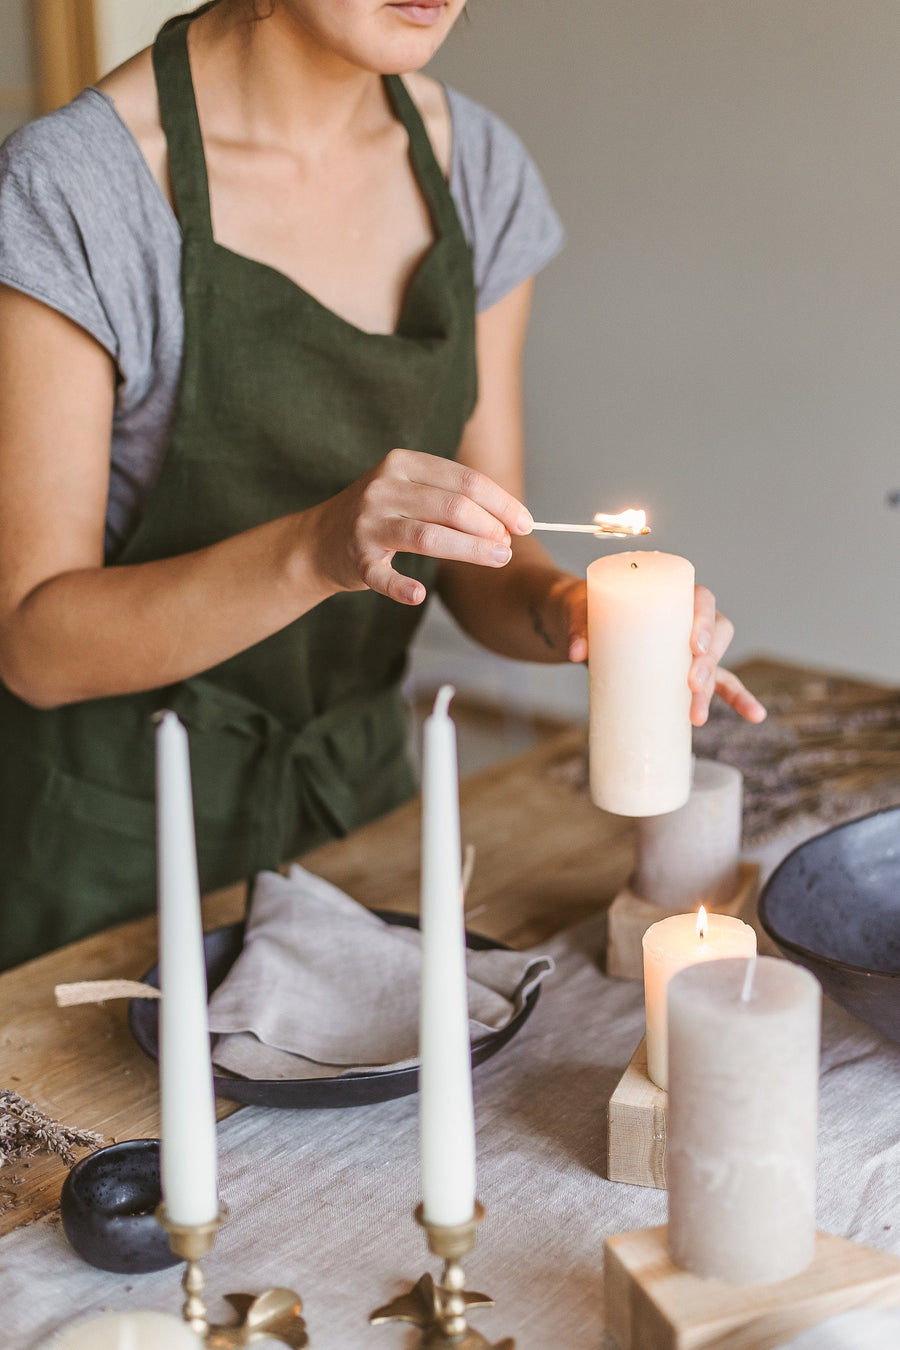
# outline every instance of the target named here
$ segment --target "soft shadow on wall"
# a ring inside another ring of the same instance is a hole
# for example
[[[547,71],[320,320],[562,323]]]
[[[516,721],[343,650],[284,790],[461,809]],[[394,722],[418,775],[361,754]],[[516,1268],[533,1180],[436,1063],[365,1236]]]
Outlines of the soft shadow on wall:
[[[896,154],[900,131],[895,72],[900,51],[900,7],[875,0],[767,0],[711,5],[695,0],[515,0],[469,0],[469,12],[434,62],[432,72],[493,109],[517,131],[537,160],[570,236],[565,252],[539,279],[526,363],[530,506],[545,519],[571,519],[592,509],[646,505],[654,528],[649,545],[689,557],[738,627],[733,659],[758,652],[896,683],[900,666],[896,581],[900,556],[900,513],[888,500],[900,486],[899,424],[900,258],[895,225],[900,209]],[[592,556],[579,541],[550,539],[559,562],[580,573]],[[557,705],[553,676],[540,669],[526,676],[537,700]],[[428,626],[425,642],[452,643],[444,627]]]

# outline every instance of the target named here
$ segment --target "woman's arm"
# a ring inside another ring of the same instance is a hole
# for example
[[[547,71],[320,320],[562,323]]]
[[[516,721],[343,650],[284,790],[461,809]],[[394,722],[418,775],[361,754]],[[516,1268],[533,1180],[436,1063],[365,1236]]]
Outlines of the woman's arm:
[[[395,551],[408,551],[501,567],[508,557],[509,534],[530,528],[520,502],[478,473],[436,457],[398,450],[336,497],[308,511],[288,515],[194,553],[134,566],[102,566],[115,374],[109,356],[88,333],[47,306],[0,285],[0,679],[25,701],[43,707],[158,687],[195,675],[274,633],[335,592],[371,587],[407,604],[425,598],[421,584],[400,576],[390,565]]]
[[[587,605],[585,580],[560,570],[534,536],[514,539],[512,561],[500,572],[491,575],[454,563],[443,563],[440,570],[440,594],[465,632],[499,655],[538,662],[584,661],[587,656]],[[517,497],[523,496],[522,358],[534,282],[528,280],[477,318],[479,401],[465,431],[458,462],[481,471]],[[691,644],[694,655],[689,681],[692,692],[691,721],[698,726],[705,722],[714,690],[749,721],[762,721],[766,710],[732,673],[718,667],[735,631],[730,621],[717,612],[713,595],[705,587],[697,587]]]
[[[512,561],[491,579],[464,566],[448,563],[441,564],[439,589],[442,599],[464,631],[491,650],[510,658],[541,662],[559,662],[569,659],[568,611],[562,597],[580,584],[578,578],[562,572],[535,537],[515,538]],[[479,399],[465,430],[458,461],[485,474],[517,497],[523,496],[522,357],[534,283],[529,279],[477,318]]]

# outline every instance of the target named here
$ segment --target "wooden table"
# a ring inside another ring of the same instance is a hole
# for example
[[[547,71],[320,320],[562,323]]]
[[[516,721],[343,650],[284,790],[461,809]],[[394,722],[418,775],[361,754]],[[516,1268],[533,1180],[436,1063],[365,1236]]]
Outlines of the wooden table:
[[[584,727],[561,732],[530,751],[462,782],[462,837],[475,845],[477,860],[466,906],[470,927],[515,946],[528,947],[609,904],[631,870],[633,847],[631,822],[599,812],[585,795],[553,771],[585,745]],[[116,977],[139,978],[156,960],[156,920],[149,918],[117,926],[0,975],[0,1086],[12,1088],[68,1125],[100,1131],[109,1140],[158,1136],[157,1068],[137,1047],[128,1031],[126,1003],[57,1009],[52,993],[56,983]],[[307,855],[303,863],[367,905],[414,912],[417,908],[419,853],[419,805],[415,800],[382,819]],[[55,1210],[66,1169],[58,1158],[40,1156],[0,1171],[0,1235]],[[780,692],[809,690],[821,697],[823,674],[759,659],[741,667],[741,675],[764,700]],[[204,926],[212,928],[243,917],[245,888],[231,887],[204,898]],[[884,695],[874,686],[828,678],[829,689],[856,687],[862,697]],[[218,1102],[220,1118],[240,1108],[234,1103]],[[897,761],[884,769],[900,780]]]

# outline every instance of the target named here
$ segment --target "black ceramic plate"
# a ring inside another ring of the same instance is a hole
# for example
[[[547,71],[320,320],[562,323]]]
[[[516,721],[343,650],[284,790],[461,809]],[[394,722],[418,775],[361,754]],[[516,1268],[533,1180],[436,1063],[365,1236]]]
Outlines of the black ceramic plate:
[[[788,958],[809,968],[831,998],[893,1040],[900,1041],[900,807],[893,807],[834,827],[800,845],[787,856],[767,882],[758,901],[761,924]]]
[[[235,1101],[272,1107],[317,1109],[366,1105],[415,1093],[418,1085],[418,1068],[409,1068],[327,1079],[303,1080],[252,1080],[213,1073],[215,1095]],[[221,984],[240,952],[243,944],[244,924],[236,923],[203,934],[208,985],[210,994]],[[137,1043],[151,1058],[158,1059],[158,1000],[136,999],[130,1003],[129,1024]],[[472,1045],[472,1064],[478,1065],[492,1056],[516,1034],[533,1010],[540,992],[539,985],[530,994],[520,1012],[503,1028],[480,1039]],[[417,916],[389,911],[374,911],[387,923],[414,928],[419,926]],[[466,931],[467,946],[473,950],[507,949],[503,943]],[[142,977],[145,983],[158,988],[159,974],[157,964]]]

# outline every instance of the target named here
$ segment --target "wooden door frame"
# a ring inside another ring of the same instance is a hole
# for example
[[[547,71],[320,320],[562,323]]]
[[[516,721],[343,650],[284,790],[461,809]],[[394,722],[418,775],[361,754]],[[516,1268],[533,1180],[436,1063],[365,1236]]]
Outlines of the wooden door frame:
[[[37,77],[37,99],[40,113],[48,112],[69,101],[85,87],[94,83],[99,75],[98,68],[94,0],[30,0],[35,38]]]

